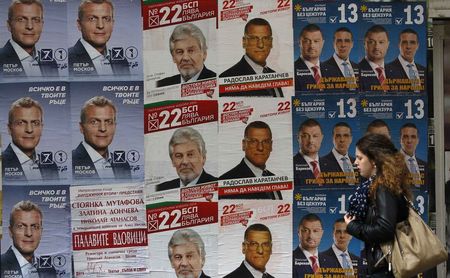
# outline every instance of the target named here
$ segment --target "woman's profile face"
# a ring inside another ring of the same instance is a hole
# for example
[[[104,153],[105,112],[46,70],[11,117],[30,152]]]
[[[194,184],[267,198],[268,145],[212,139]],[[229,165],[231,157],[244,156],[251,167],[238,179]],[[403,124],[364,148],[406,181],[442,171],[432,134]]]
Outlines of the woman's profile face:
[[[370,178],[371,176],[376,174],[376,170],[375,165],[372,161],[357,148],[356,147],[356,151],[355,158],[356,156],[355,163],[354,163],[357,167],[360,173],[360,175],[366,178]]]

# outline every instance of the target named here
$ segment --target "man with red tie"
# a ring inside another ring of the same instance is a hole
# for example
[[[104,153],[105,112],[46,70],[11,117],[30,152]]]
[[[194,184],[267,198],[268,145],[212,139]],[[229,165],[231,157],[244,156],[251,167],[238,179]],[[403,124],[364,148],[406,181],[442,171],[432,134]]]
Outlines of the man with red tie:
[[[360,72],[360,91],[383,91],[387,90],[386,83],[386,73],[390,71],[384,61],[389,45],[389,40],[387,31],[382,25],[374,25],[367,30],[364,37],[365,58],[363,58],[359,64]]]
[[[301,123],[298,132],[297,137],[300,148],[299,152],[293,157],[294,181],[295,186],[312,186],[323,185],[322,179],[320,176],[320,172],[324,170],[328,167],[319,158],[319,152],[323,138],[323,133],[320,124],[314,119],[309,119]]]
[[[318,215],[312,213],[304,215],[298,224],[298,231],[299,245],[293,252],[293,278],[303,278],[307,274],[319,274],[321,265],[324,263],[323,259],[319,255],[318,247],[319,247],[323,233],[323,227],[322,222]]]
[[[319,26],[315,24],[309,24],[303,28],[299,36],[299,44],[301,51],[301,55],[295,62],[295,91],[318,91],[322,89],[321,85],[320,85],[323,74],[326,69],[320,61],[320,57],[324,43],[323,34]]]

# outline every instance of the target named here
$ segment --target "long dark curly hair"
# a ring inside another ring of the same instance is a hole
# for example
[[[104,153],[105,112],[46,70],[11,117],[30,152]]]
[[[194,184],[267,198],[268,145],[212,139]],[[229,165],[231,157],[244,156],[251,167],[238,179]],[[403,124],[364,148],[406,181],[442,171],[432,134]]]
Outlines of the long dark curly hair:
[[[375,194],[377,187],[381,185],[385,187],[394,194],[398,196],[403,194],[410,199],[411,197],[410,186],[408,179],[409,171],[405,162],[403,153],[399,152],[389,138],[384,135],[371,133],[366,135],[359,139],[356,145],[359,151],[368,157],[375,165],[377,170],[375,178],[371,185],[369,193],[372,198]]]

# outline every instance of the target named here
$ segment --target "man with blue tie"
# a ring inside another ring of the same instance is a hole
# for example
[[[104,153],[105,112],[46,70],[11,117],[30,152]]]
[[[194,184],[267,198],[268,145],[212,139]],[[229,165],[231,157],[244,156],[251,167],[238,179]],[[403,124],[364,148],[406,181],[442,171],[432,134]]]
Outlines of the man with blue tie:
[[[352,253],[349,252],[348,247],[352,237],[346,230],[347,225],[343,218],[338,218],[340,219],[335,220],[333,227],[333,240],[334,242],[330,248],[323,252],[319,253],[319,257],[321,257],[323,261],[321,265],[322,268],[337,268],[344,269],[346,274],[354,278],[355,273],[359,272],[354,270],[356,270],[360,261],[360,258]]]
[[[345,77],[345,84],[343,84],[342,89],[347,90],[356,90],[358,87],[357,79],[359,71],[358,66],[355,62],[351,61],[349,56],[354,44],[354,39],[351,30],[346,27],[342,27],[335,30],[333,41],[333,46],[335,50],[334,54],[327,60],[323,64],[326,69],[323,73],[323,77]],[[341,85],[339,88],[335,88],[332,90],[340,90]]]
[[[411,182],[414,186],[423,188],[426,184],[425,185],[426,169],[426,162],[416,157],[415,152],[417,146],[419,142],[419,136],[417,126],[413,123],[406,123],[401,127],[400,132],[401,147],[401,151],[404,155],[406,164],[409,170],[411,177]]]
[[[341,172],[346,173],[345,179],[342,179],[342,183],[338,183],[341,185],[355,185],[356,181],[355,172],[352,165],[355,159],[354,157],[350,156],[348,152],[350,146],[352,142],[352,130],[349,124],[345,122],[338,122],[333,128],[333,142],[334,148],[327,154],[319,159],[327,166],[322,167],[329,172]]]
[[[399,49],[400,53],[397,58],[388,64],[387,67],[390,70],[387,73],[388,77],[394,79],[399,79],[410,80],[410,85],[406,91],[425,91],[426,72],[426,68],[422,65],[415,62],[415,55],[419,47],[418,33],[414,30],[410,28],[406,29],[402,30],[399,36]]]

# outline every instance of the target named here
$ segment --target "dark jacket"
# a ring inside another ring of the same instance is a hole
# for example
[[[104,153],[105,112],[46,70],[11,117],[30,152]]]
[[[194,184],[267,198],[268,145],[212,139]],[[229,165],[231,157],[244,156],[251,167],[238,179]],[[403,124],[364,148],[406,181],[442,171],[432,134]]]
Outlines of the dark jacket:
[[[21,269],[18,261],[13,251],[10,247],[5,253],[1,255],[0,273],[0,277],[22,277]],[[41,266],[40,267],[38,263],[37,270],[38,274],[40,278],[56,278],[56,271],[53,265],[50,264],[46,267]],[[18,276],[13,276],[17,274]]]
[[[180,178],[179,178],[164,182],[160,184],[156,185],[156,191],[162,191],[177,188],[181,187],[180,186]],[[197,183],[198,184],[206,183],[210,182],[217,181],[217,178],[211,175],[204,170],[203,170],[202,174],[201,174]]]
[[[77,180],[96,179],[100,178],[98,174],[94,164],[85,148],[81,142],[76,149],[72,151],[72,168],[73,178]],[[128,162],[126,161],[122,163],[111,161],[111,165],[115,178],[116,179],[127,180],[131,180],[131,168]],[[85,171],[78,171],[81,166]]]
[[[4,181],[27,181],[26,177],[21,164],[17,156],[11,146],[11,144],[9,144],[2,154],[2,172]],[[59,174],[58,167],[54,161],[50,161],[47,163],[41,163],[40,154],[37,155],[38,161],[38,165],[42,178],[42,180],[46,181],[51,180],[59,180]],[[14,171],[10,171],[10,169],[14,169]],[[13,173],[15,175],[7,175]]]
[[[366,258],[367,260],[369,273],[385,272],[388,268],[387,262],[382,263],[375,268],[376,262],[383,256],[380,247],[380,243],[387,242],[393,240],[396,226],[396,224],[408,218],[408,208],[407,203],[402,195],[396,196],[385,187],[381,185],[379,185],[376,191],[374,200],[372,199],[369,206],[368,212],[364,220],[355,220],[350,222],[347,227],[348,233],[365,242]]]
[[[25,71],[18,56],[9,40],[0,51],[0,76],[9,77],[26,76]],[[44,60],[38,59],[38,64],[40,68],[43,77],[56,77],[59,75],[58,70],[58,66],[55,60],[53,59],[48,60]],[[4,71],[4,65],[12,66],[13,64],[17,71],[9,72]],[[41,57],[41,51],[38,51],[38,57]]]
[[[240,163],[236,166],[230,170],[219,177],[220,180],[230,179],[245,178],[250,178],[255,176],[251,169],[247,165],[243,158]],[[280,191],[275,191],[273,192],[258,192],[246,194],[237,194],[231,195],[219,196],[219,199],[278,199],[282,200],[282,195]],[[268,172],[267,176],[275,176],[275,174],[267,170],[266,171]]]
[[[223,277],[226,278],[253,278],[253,276],[249,270],[247,268],[244,263],[243,261],[240,266],[232,272],[225,276]],[[268,273],[265,274],[269,275],[267,277],[271,278],[275,278],[273,276]]]
[[[92,61],[88,53],[79,39],[76,44],[68,49],[68,53],[69,73],[70,76],[97,76],[98,74]],[[114,75],[130,75],[129,67],[129,63],[128,61],[124,56],[119,58],[111,58],[109,59],[111,66]],[[108,55],[111,57],[112,55]]]
[[[181,76],[180,74],[176,74],[178,75],[171,76],[157,81],[157,87],[162,87],[172,85],[179,84],[181,80]],[[210,70],[204,66],[197,80],[199,81],[205,79],[212,78],[216,77],[216,73]]]
[[[220,78],[228,77],[248,75],[252,75],[256,73],[252,67],[248,63],[243,56],[240,61],[239,61],[234,65],[219,75]],[[254,90],[242,92],[233,92],[221,93],[222,96],[243,96],[241,97],[250,96],[250,97],[255,96],[276,97],[274,90],[270,89],[262,89],[258,90]],[[276,73],[272,68],[267,67],[267,73]],[[281,87],[276,88],[280,92],[280,97],[283,97],[283,93]]]

